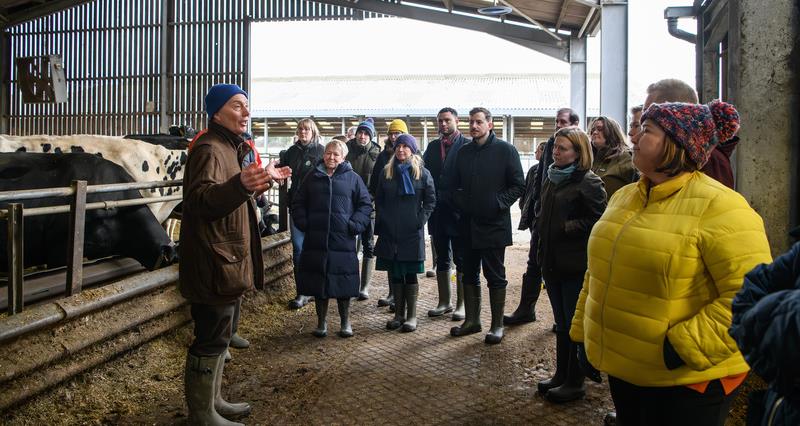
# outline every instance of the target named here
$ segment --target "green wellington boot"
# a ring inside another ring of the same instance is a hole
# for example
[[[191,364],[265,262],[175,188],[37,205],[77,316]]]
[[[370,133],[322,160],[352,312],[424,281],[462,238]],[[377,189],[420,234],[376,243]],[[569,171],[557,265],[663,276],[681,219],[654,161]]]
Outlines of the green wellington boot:
[[[456,293],[457,295],[456,306],[452,314],[451,319],[454,321],[463,321],[465,317],[464,298],[463,273],[456,272]]]
[[[368,291],[370,286],[376,263],[375,257],[369,258],[364,257],[362,261],[362,267],[360,279],[361,279],[359,295],[357,300],[361,301],[369,299],[369,295]]]
[[[501,288],[489,288],[491,315],[491,327],[489,332],[485,338],[485,343],[490,344],[497,344],[501,342],[504,336],[503,317],[506,292],[506,287]]]
[[[327,336],[327,315],[329,303],[329,299],[321,299],[317,298],[319,299],[315,299],[315,306],[318,322],[317,328],[311,332],[316,337],[322,338]]]
[[[401,329],[402,332],[411,332],[416,330],[417,326],[416,310],[418,294],[419,284],[404,284],[404,292],[407,315]]]
[[[221,394],[221,390],[223,379],[224,362],[223,357],[217,357],[219,359],[215,375],[215,386],[214,407],[217,413],[229,420],[239,419],[250,415],[252,409],[249,403],[231,403],[224,400]]]
[[[337,299],[338,310],[340,317],[340,330],[338,335],[343,338],[348,338],[353,336],[352,327],[350,323],[349,318],[350,298]]]
[[[403,288],[404,284],[401,277],[398,282],[391,283],[394,292],[395,300],[395,307],[394,318],[386,323],[386,329],[393,330],[400,328],[405,320],[405,296]]]
[[[218,369],[219,361],[222,355],[210,357],[200,357],[187,353],[184,375],[184,385],[185,397],[188,408],[188,424],[197,425],[239,426],[242,424],[229,421],[220,415],[215,409],[216,374]]]
[[[236,349],[244,349],[249,348],[250,342],[246,339],[242,337],[238,333],[232,335],[229,346]]]
[[[465,314],[466,319],[461,326],[451,327],[450,334],[455,337],[467,335],[476,333],[482,330],[480,319],[481,299],[480,289],[479,285],[463,285],[464,293]]]
[[[437,307],[428,311],[428,317],[437,317],[453,311],[453,307],[450,303],[451,294],[450,284],[451,274],[449,270],[447,271],[437,271],[436,274],[439,299]]]
[[[391,276],[387,271],[387,281],[389,289],[387,297],[379,299],[377,303],[378,307],[390,306],[394,304],[394,290],[391,281]]]

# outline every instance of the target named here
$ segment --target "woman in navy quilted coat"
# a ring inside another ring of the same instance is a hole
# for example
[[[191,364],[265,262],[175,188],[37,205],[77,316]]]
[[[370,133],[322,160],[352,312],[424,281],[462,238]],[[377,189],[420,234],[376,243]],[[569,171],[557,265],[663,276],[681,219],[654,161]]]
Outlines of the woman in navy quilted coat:
[[[753,391],[749,397],[747,419],[747,425],[767,425],[784,426],[800,424],[800,243],[796,243],[789,252],[783,254],[769,265],[761,264],[745,275],[744,285],[732,302],[733,317],[730,332],[752,370],[769,383],[768,390]]]
[[[435,206],[436,198],[433,179],[429,171],[423,167],[422,160],[417,154],[418,150],[415,138],[407,134],[401,134],[395,141],[394,154],[379,176],[375,197],[376,213],[375,233],[379,236],[374,250],[377,257],[376,269],[388,271],[395,298],[395,317],[387,323],[387,328],[408,332],[416,330],[416,305],[418,293],[417,273],[423,273],[425,256],[424,227]]]
[[[294,196],[291,213],[296,227],[305,234],[297,276],[297,286],[299,294],[314,296],[319,326],[313,331],[313,335],[324,338],[327,334],[326,316],[330,297],[337,299],[341,323],[339,335],[343,337],[351,337],[353,333],[349,320],[350,298],[359,296],[359,264],[356,252],[356,237],[369,225],[372,208],[371,198],[362,180],[353,170],[349,162],[344,161],[348,151],[346,144],[337,140],[332,140],[326,145],[323,157],[307,176]]]

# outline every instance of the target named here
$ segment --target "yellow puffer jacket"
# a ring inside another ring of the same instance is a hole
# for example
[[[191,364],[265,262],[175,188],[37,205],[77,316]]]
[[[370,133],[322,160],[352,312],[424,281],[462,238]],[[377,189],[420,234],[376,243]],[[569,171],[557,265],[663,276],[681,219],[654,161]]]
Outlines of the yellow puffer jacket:
[[[746,372],[749,368],[727,331],[731,324],[731,301],[742,285],[744,274],[760,263],[770,263],[771,257],[762,219],[740,195],[700,172],[688,173],[651,188],[648,195],[649,181],[643,177],[638,183],[625,186],[613,196],[604,214],[593,228],[588,245],[588,268],[569,335],[575,342],[584,342],[589,361],[599,370],[639,386],[659,387],[692,384]],[[686,365],[668,371],[663,354],[665,335]]]

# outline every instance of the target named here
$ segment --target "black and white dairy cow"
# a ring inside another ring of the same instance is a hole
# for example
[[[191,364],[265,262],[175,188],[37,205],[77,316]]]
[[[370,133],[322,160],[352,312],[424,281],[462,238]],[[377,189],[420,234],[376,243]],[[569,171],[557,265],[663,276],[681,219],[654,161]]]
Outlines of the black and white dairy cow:
[[[98,155],[119,165],[137,182],[161,181],[182,179],[187,156],[187,150],[171,150],[161,146],[137,140],[111,136],[89,135],[49,136],[45,135],[23,136],[0,135],[0,152],[59,153],[89,153]],[[172,211],[181,201],[174,201],[149,204],[148,206],[160,223],[164,223]],[[143,197],[154,197],[162,195],[180,194],[181,186],[140,191]]]
[[[135,259],[148,269],[152,270],[176,260],[176,249],[168,235],[149,208],[143,206],[136,206],[85,211],[84,256],[90,259],[119,255]],[[72,180],[86,180],[89,185],[134,182],[133,178],[119,165],[95,155],[85,153],[52,155],[40,153],[15,153],[0,153],[0,191],[47,188],[68,186]],[[66,265],[68,237],[68,214],[51,214],[40,216],[25,217],[24,222],[24,262],[26,267],[46,264],[48,268]],[[87,203],[137,198],[142,196],[135,190],[87,195]],[[52,197],[43,199],[25,200],[21,203],[27,208],[68,204],[66,197]],[[7,271],[8,255],[6,244],[0,244],[0,270]],[[0,241],[7,241],[7,226],[0,226]],[[2,202],[0,208],[7,207],[8,202]]]

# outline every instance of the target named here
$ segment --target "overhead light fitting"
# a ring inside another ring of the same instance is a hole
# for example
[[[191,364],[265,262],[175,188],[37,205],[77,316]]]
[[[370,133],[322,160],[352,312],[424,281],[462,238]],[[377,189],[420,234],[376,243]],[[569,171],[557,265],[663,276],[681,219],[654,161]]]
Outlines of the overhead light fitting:
[[[508,14],[512,12],[512,8],[508,6],[498,6],[496,0],[495,0],[494,5],[477,9],[478,13],[483,15],[495,17],[500,17]]]

